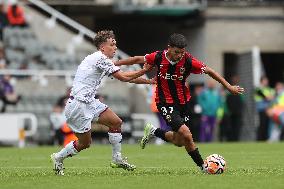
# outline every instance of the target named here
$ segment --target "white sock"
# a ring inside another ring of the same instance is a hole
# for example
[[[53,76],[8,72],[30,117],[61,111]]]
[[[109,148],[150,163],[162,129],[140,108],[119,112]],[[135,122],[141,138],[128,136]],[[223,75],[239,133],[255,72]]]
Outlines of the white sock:
[[[112,160],[121,159],[121,148],[122,134],[120,133],[108,133],[109,137],[109,141],[112,145]]]
[[[62,150],[56,153],[55,158],[62,161],[63,160],[68,157],[71,157],[77,154],[78,152],[75,148],[73,142],[75,141],[72,141],[66,145]]]

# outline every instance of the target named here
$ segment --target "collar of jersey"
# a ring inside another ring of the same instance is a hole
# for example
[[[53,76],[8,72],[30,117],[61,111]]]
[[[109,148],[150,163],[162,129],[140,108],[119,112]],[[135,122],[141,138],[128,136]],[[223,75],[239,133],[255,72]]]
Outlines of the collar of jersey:
[[[167,54],[168,51],[166,49],[165,54],[166,59],[167,59],[171,65],[174,65],[178,63],[183,57],[179,60],[175,62],[174,62],[169,59],[168,59]]]

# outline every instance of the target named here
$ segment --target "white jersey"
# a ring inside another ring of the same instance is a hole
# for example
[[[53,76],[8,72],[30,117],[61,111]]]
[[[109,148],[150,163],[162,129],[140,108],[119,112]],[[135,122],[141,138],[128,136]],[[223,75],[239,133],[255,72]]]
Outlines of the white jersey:
[[[71,94],[76,100],[82,101],[88,103],[92,102],[94,99],[98,89],[104,76],[108,76],[115,72],[120,70],[120,68],[114,65],[115,64],[100,51],[99,51],[87,56],[81,63],[78,67],[74,80],[72,89]]]

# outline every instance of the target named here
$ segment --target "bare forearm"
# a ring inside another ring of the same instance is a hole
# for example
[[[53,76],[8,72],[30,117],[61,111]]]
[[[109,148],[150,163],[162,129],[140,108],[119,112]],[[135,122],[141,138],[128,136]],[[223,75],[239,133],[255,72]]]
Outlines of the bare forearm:
[[[128,71],[126,72],[118,71],[112,74],[115,78],[121,81],[128,82],[139,77],[143,75],[149,70],[153,67],[152,66],[148,64],[144,64],[143,68],[139,70],[135,71]]]
[[[142,69],[137,71],[132,71],[124,72],[123,75],[126,79],[125,81],[129,81],[128,82],[132,80],[136,79],[141,76],[145,74],[146,70]]]
[[[207,74],[214,79],[220,83],[227,89],[229,90],[231,85],[218,73],[216,71],[209,67],[207,67],[205,71],[206,75]]]
[[[128,82],[131,82],[129,83],[142,84],[151,84],[151,80],[140,77],[135,79],[134,79]]]
[[[207,74],[220,83],[231,93],[235,95],[242,94],[244,92],[244,88],[241,87],[237,85],[233,85],[233,86],[228,83],[224,78],[215,71],[209,67],[206,67],[205,69],[205,73]]]
[[[135,56],[133,57],[129,57],[129,58],[116,61],[115,64],[116,66],[127,65],[140,64],[144,63],[144,57],[142,56]]]

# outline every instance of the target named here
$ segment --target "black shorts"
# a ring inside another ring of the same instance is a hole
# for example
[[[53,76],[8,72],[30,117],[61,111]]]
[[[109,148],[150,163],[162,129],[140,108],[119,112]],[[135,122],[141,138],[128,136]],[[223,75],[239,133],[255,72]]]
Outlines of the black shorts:
[[[157,107],[161,116],[163,117],[167,124],[171,127],[173,131],[177,132],[182,125],[184,124],[188,126],[189,128],[189,104],[188,102],[185,104],[160,104],[162,103],[157,104]]]

